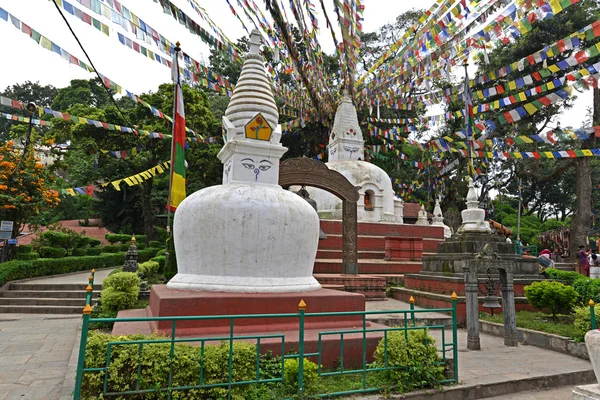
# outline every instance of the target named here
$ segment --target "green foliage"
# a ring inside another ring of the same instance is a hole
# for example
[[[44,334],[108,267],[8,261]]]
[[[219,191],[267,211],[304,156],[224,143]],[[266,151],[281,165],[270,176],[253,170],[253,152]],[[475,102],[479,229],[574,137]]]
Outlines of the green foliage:
[[[31,253],[27,253],[17,254],[17,260],[34,260],[40,257],[40,254],[36,252],[29,252]]]
[[[576,280],[573,285],[573,289],[576,291],[579,296],[579,300],[583,305],[587,305],[590,299],[594,301],[596,304],[600,303],[600,279],[590,279],[586,277],[581,278]]]
[[[427,330],[412,330],[408,332],[408,342],[405,337],[405,333],[400,331],[388,332],[387,339],[387,360],[389,366],[404,367],[400,369],[385,372],[397,386],[400,392],[405,392],[414,389],[430,386],[444,379],[444,367],[440,365],[441,361],[435,345],[435,340],[429,334]],[[383,338],[379,343],[374,354],[375,365],[381,367],[385,366],[385,341]]]
[[[157,254],[158,255],[150,260],[158,263],[159,265],[159,273],[164,273],[165,268],[165,264],[166,260],[165,256],[163,254],[162,256]],[[163,250],[159,250],[159,252],[161,251]]]
[[[86,249],[87,256],[97,256],[102,254],[102,248],[90,248]]]
[[[0,287],[10,281],[24,279],[83,271],[88,271],[95,269],[118,266],[124,263],[124,254],[104,254],[99,256],[67,257],[58,259],[42,258],[27,261],[23,260],[15,260],[0,264]]]
[[[575,317],[574,326],[575,332],[573,338],[576,341],[583,342],[585,335],[588,331],[592,329],[591,320],[591,312],[589,306],[583,306],[575,308]],[[596,317],[596,321],[600,323],[600,307],[594,307],[594,312]]]
[[[156,255],[157,257],[160,256],[164,256],[166,251],[166,249],[162,249],[158,251]]]
[[[143,279],[147,279],[156,275],[157,275],[160,266],[159,263],[151,260],[146,262],[138,264],[138,273]]]
[[[88,255],[88,248],[79,248],[77,249],[73,249],[72,252],[72,256],[83,256]]]
[[[102,243],[100,239],[93,238],[89,238],[89,246],[92,247],[96,247],[100,245]]]
[[[161,249],[149,248],[148,249],[140,250],[138,252],[138,262],[144,262],[149,260],[155,257],[157,252]]]
[[[33,246],[29,245],[19,245],[17,248],[17,254],[22,254],[31,253],[33,250]]]
[[[284,363],[284,390],[290,395],[298,394],[299,363],[299,358],[294,358],[290,359],[286,359]],[[316,394],[319,386],[318,365],[315,363],[305,358],[303,365],[303,388],[306,395]]]
[[[539,281],[525,287],[525,294],[530,304],[542,311],[549,310],[554,318],[558,314],[565,314],[571,312],[577,301],[578,295],[574,288],[559,282],[547,281]]]
[[[585,276],[574,271],[565,271],[553,268],[546,269],[546,273],[550,279],[559,280],[563,281],[567,284],[573,286],[575,281],[581,278],[585,278]]]
[[[150,240],[148,244],[149,247],[157,248],[161,248],[165,247],[165,244],[163,242],[156,240]]]
[[[101,251],[107,253],[116,253],[121,251],[120,245],[116,245],[110,244],[112,245],[107,245],[103,246]]]
[[[49,230],[44,232],[40,235],[41,243],[44,245],[54,247],[60,247],[66,249],[71,247],[70,239],[70,235],[66,233],[61,232],[57,231]]]
[[[117,311],[130,308],[136,303],[139,293],[140,279],[136,273],[126,272],[119,272],[108,276],[103,282],[103,288],[101,294],[100,300],[102,304],[102,308],[107,311]]]
[[[551,317],[546,314],[540,312],[522,311],[516,311],[516,319],[517,327],[553,334],[565,337],[574,338],[575,336],[575,329],[573,323],[574,318],[572,315],[566,316],[561,316],[556,319]],[[493,316],[486,313],[480,313],[480,319],[483,320],[500,324],[504,324],[503,314],[497,314]]]
[[[118,267],[120,268],[117,268],[111,271],[108,276],[111,276],[112,275],[123,271],[122,267]]]
[[[58,247],[58,248],[46,246],[43,246],[38,249],[38,251],[42,258],[60,258],[65,257],[67,253],[66,249]]]
[[[105,238],[108,242],[112,244],[119,243],[125,243],[129,245],[131,241],[132,237],[132,235],[126,234],[107,234],[106,233]]]

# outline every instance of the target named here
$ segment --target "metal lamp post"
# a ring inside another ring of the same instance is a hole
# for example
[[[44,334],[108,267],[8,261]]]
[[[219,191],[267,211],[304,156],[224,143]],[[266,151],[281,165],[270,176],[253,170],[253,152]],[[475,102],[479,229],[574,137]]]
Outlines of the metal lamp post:
[[[26,107],[26,109],[29,113],[29,123],[28,132],[23,143],[24,148],[23,151],[23,158],[25,158],[26,153],[31,140],[31,134],[33,126],[33,116],[36,110],[37,110],[37,106],[33,102],[29,102]]]

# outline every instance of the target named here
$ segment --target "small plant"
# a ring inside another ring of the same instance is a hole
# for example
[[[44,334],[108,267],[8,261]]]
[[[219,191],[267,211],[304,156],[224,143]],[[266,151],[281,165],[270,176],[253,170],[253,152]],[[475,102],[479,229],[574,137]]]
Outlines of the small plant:
[[[103,289],[101,295],[101,300],[103,309],[108,312],[122,310],[130,308],[136,303],[139,294],[140,284],[140,279],[136,273],[124,272],[120,272],[108,276],[103,282]]]
[[[138,275],[140,275],[143,279],[147,279],[156,275],[157,275],[159,268],[159,263],[154,261],[148,261],[137,265],[139,266],[138,267]]]
[[[596,279],[592,279],[582,276],[581,278],[576,280],[573,285],[574,290],[579,294],[579,300],[581,305],[587,305],[591,298],[595,303],[600,303],[600,280]]]
[[[575,334],[573,338],[576,341],[583,342],[585,335],[588,331],[592,329],[591,320],[591,316],[590,307],[585,306],[581,307],[577,307],[575,310],[575,319],[574,323],[575,329]],[[597,321],[600,321],[600,307],[594,307],[595,316]]]
[[[290,359],[286,359],[284,363],[284,378],[285,392],[290,395],[294,395],[298,393],[299,367],[299,358],[294,358]],[[305,358],[303,365],[303,393],[306,395],[317,393],[319,384],[318,365],[311,361]]]
[[[549,268],[545,271],[549,279],[564,281],[568,285],[573,285],[575,281],[581,278],[585,278],[585,276],[574,271],[565,271],[553,268]]]
[[[544,281],[539,281],[525,287],[525,294],[530,304],[542,311],[546,310],[550,312],[554,318],[558,314],[565,314],[571,312],[577,301],[578,295],[573,287],[558,282]]]

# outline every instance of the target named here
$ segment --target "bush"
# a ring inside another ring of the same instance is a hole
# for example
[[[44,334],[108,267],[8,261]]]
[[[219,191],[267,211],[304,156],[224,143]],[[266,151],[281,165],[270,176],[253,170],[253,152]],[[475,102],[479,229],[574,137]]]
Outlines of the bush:
[[[575,334],[573,338],[576,341],[583,342],[585,335],[588,331],[592,329],[591,322],[591,316],[590,307],[586,306],[581,307],[577,307],[575,310],[575,319],[574,323],[575,329]],[[600,307],[594,307],[594,311],[596,316],[596,321],[600,322]]]
[[[148,249],[139,250],[138,253],[138,262],[144,262],[149,260],[155,257],[157,252],[161,249],[152,248],[148,248]]]
[[[87,252],[88,248],[78,248],[72,250],[72,255],[75,256],[83,256],[87,255]]]
[[[40,236],[42,244],[49,247],[61,247],[65,249],[69,249],[72,245],[71,241],[71,237],[69,234],[57,231],[50,230],[43,232]]]
[[[118,243],[122,243],[131,241],[131,239],[132,235],[124,234],[107,234],[106,233],[105,238],[109,243],[113,244]]]
[[[83,271],[123,265],[124,261],[124,254],[104,254],[99,256],[67,257],[58,259],[42,258],[31,260],[15,260],[0,264],[0,287],[10,281],[24,279]]]
[[[539,281],[525,287],[525,294],[530,304],[542,311],[546,310],[551,312],[554,317],[558,314],[565,314],[571,312],[577,301],[578,296],[573,287],[558,282],[550,281]]]
[[[89,238],[89,246],[92,247],[96,247],[100,245],[102,243],[101,240],[94,238]]]
[[[444,368],[438,355],[434,340],[428,333],[427,330],[412,330],[408,332],[408,342],[404,332],[398,331],[387,332],[387,360],[389,366],[404,367],[400,369],[385,372],[397,387],[400,392],[405,392],[414,389],[432,385],[444,379]],[[385,339],[382,339],[378,344],[374,354],[375,366],[381,367],[385,366]]]
[[[165,244],[159,241],[154,240],[150,240],[148,246],[154,248],[164,248],[165,246]]]
[[[125,252],[129,250],[129,247],[132,245],[129,243],[123,243],[119,245],[118,245],[120,249],[120,251],[125,251]]]
[[[90,248],[86,249],[87,256],[98,256],[102,254],[102,248]]]
[[[229,343],[225,342],[218,345],[207,345],[201,361],[199,347],[179,343],[175,344],[172,382],[173,386],[190,386],[198,384],[201,364],[203,368],[203,383],[208,385],[213,384],[226,383],[228,374]],[[140,362],[141,368],[140,390],[148,389],[165,388],[169,386],[170,357],[171,343],[144,344]],[[133,344],[112,346],[108,378],[108,391],[119,392],[130,390],[135,387],[138,368],[138,358],[139,345]],[[85,362],[86,368],[102,368],[106,366],[107,346],[110,341],[126,341],[166,339],[166,337],[157,335],[146,336],[134,335],[116,337],[91,331],[87,343]],[[238,342],[233,344],[233,359],[232,382],[238,382],[255,379],[256,345]],[[221,399],[227,398],[227,390],[225,386],[206,389],[195,389],[174,392],[174,397],[181,400],[204,399],[208,398]],[[97,399],[102,392],[105,372],[92,372],[83,375],[82,399]],[[232,389],[231,399],[244,400],[248,389],[256,385],[235,385]],[[147,392],[141,397],[134,398],[149,400],[166,398],[166,393]]]
[[[108,276],[111,276],[112,275],[123,271],[123,269],[124,268],[120,267],[118,268],[117,268],[110,272]]]
[[[158,273],[160,274],[164,274],[166,258],[163,254],[162,256],[157,254],[157,256],[151,259],[151,261],[157,262],[159,265]]]
[[[574,282],[573,287],[579,296],[579,300],[582,305],[587,305],[591,298],[596,304],[600,303],[600,280],[596,279],[591,279],[583,277]]]
[[[292,359],[286,359],[284,363],[284,389],[286,394],[293,395],[298,394],[299,363],[299,358],[294,358]],[[304,360],[303,385],[304,394],[309,395],[317,393],[319,384],[318,365],[315,363],[305,358]]]
[[[40,257],[39,253],[35,252],[28,252],[30,253],[17,254],[17,260],[34,260]]]
[[[565,271],[553,268],[549,268],[545,271],[548,276],[551,279],[564,281],[567,284],[572,286],[576,280],[581,278],[585,278],[585,276],[574,271]]]
[[[103,246],[101,251],[105,253],[116,253],[121,251],[120,246],[118,245],[107,245]]]
[[[119,272],[108,276],[103,282],[103,288],[101,294],[100,300],[102,304],[102,308],[107,311],[118,311],[130,308],[136,303],[139,294],[140,284],[140,279],[136,273],[128,272]]]
[[[145,243],[141,242],[142,243],[136,243],[136,247],[138,250],[142,250],[147,248],[147,245]]]
[[[42,246],[38,251],[42,258],[61,258],[65,257],[67,253],[66,249],[58,247],[58,248],[51,247],[47,246]]]
[[[33,246],[29,245],[19,245],[17,248],[17,254],[27,254],[33,252]]]
[[[166,250],[167,249],[162,248],[164,249],[160,249],[157,253],[156,255],[157,257],[160,256],[165,256]]]
[[[159,266],[160,265],[156,262],[151,260],[146,262],[138,264],[138,274],[142,276],[142,278],[147,279],[158,274]]]

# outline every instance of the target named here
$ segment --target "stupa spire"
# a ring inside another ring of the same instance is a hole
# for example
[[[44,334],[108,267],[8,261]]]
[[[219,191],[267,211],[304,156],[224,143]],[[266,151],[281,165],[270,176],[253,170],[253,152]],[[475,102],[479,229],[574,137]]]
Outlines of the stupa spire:
[[[223,128],[226,134],[227,142],[217,157],[224,163],[223,178],[223,184],[232,183],[249,182],[278,185],[279,159],[288,150],[280,144],[281,129],[278,123],[279,114],[264,65],[265,60],[260,53],[261,36],[257,30],[253,30],[250,37],[250,51],[246,56],[238,82],[235,88],[230,102],[223,118]]]
[[[347,90],[344,89],[341,100],[336,112],[333,129],[330,135],[328,147],[329,153],[329,161],[348,160],[364,160],[364,141],[361,128],[358,121],[356,108],[353,104]]]

